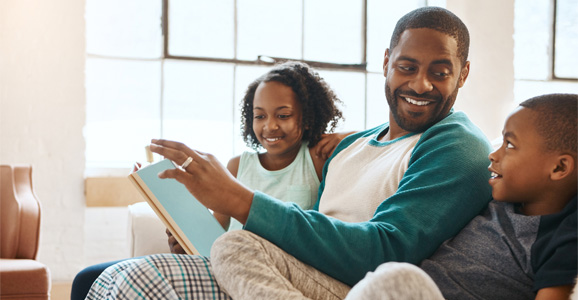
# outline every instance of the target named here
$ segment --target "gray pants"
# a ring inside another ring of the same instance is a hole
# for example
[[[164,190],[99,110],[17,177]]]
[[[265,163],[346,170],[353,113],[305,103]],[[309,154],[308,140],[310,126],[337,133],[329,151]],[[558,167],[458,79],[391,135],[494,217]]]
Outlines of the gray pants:
[[[275,299],[345,299],[350,300],[373,299],[389,300],[394,299],[421,299],[428,300],[443,299],[443,296],[433,281],[424,271],[413,265],[405,263],[385,263],[381,265],[373,272],[368,272],[365,278],[356,285],[350,291],[350,287],[317,270],[310,266],[303,263],[268,241],[248,231],[235,231],[226,234],[219,238],[213,246],[211,253],[211,260],[214,274],[220,286],[234,299],[238,300]]]
[[[364,279],[357,283],[351,290],[347,296],[346,300],[360,300],[365,299],[388,300],[400,299],[415,300],[444,300],[442,294],[432,279],[422,270],[416,266],[407,263],[389,262],[381,265],[373,272],[368,272]]]
[[[268,241],[248,231],[242,230],[227,233],[218,239],[213,246],[211,252],[211,261],[214,274],[220,286],[235,300],[278,299],[344,299],[351,287],[333,278],[298,260]]]

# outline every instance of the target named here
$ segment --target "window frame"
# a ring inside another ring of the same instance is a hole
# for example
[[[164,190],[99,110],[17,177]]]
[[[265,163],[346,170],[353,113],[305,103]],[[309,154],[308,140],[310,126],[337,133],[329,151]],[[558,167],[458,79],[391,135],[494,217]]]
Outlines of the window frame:
[[[317,61],[289,58],[259,55],[256,60],[241,60],[236,58],[237,40],[237,0],[233,0],[234,4],[235,25],[234,36],[235,58],[231,59],[223,58],[218,58],[191,56],[185,56],[171,55],[169,52],[169,0],[162,0],[162,21],[161,21],[163,40],[163,52],[161,60],[168,59],[195,61],[217,62],[247,65],[272,66],[281,62],[288,61],[298,61],[306,63],[312,67],[338,71],[355,71],[364,73],[368,73],[367,66],[367,0],[362,0],[362,62],[358,64],[343,64]],[[302,0],[303,3],[307,0]]]
[[[578,78],[568,77],[562,77],[556,76],[556,37],[557,21],[558,9],[557,11],[558,4],[558,0],[551,0],[550,5],[551,10],[550,13],[551,19],[550,44],[549,62],[550,66],[549,71],[550,72],[549,76],[551,81],[567,81],[578,82]]]

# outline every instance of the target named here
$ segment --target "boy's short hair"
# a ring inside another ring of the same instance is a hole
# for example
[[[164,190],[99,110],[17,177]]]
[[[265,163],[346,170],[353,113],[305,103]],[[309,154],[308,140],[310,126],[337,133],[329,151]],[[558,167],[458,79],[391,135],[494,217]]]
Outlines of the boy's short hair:
[[[391,37],[389,48],[391,52],[397,45],[403,32],[408,29],[413,29],[426,28],[435,30],[453,37],[457,41],[458,54],[463,67],[467,61],[470,41],[469,32],[465,24],[454,14],[448,10],[440,7],[423,7],[414,10],[406,14],[398,21]]]
[[[578,94],[547,94],[545,95],[537,96],[524,101],[519,106],[536,111],[535,126],[537,131],[544,140],[546,149],[551,151],[571,152],[575,157],[577,153],[577,139],[578,131],[577,127],[578,103]]]
[[[242,101],[241,118],[242,125],[241,129],[243,138],[247,145],[257,151],[261,146],[253,130],[253,102],[256,90],[260,83],[274,81],[290,87],[296,95],[297,101],[301,104],[302,110],[302,123],[303,135],[302,140],[309,142],[309,147],[315,146],[321,139],[323,134],[327,132],[333,132],[337,125],[340,119],[343,119],[342,112],[337,106],[341,101],[323,78],[312,68],[307,63],[292,61],[287,61],[273,67],[270,71],[256,79],[249,85]]]

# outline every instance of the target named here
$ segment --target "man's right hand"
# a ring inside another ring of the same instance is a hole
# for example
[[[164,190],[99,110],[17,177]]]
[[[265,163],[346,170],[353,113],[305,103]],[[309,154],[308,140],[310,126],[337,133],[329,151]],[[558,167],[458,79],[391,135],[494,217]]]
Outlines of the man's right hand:
[[[179,244],[177,240],[168,229],[166,229],[166,233],[168,237],[168,242],[171,253],[176,254],[187,254],[180,244]]]

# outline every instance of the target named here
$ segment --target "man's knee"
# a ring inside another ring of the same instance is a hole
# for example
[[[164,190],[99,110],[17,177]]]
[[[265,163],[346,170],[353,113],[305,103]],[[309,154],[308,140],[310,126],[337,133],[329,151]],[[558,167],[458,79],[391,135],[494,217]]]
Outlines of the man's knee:
[[[211,249],[211,264],[214,266],[224,263],[231,263],[231,260],[243,256],[249,252],[251,248],[256,248],[258,244],[257,242],[259,238],[257,235],[245,230],[236,230],[224,234],[215,241]]]

